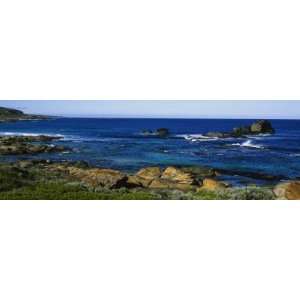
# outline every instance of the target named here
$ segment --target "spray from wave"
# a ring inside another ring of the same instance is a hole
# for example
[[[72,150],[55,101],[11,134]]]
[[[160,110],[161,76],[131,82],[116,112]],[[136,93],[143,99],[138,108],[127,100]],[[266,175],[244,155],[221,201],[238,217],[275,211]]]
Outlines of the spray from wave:
[[[201,134],[178,134],[180,135],[176,135],[176,137],[183,138],[186,140],[193,142],[204,141],[214,141],[220,139],[216,137],[208,137]]]
[[[264,146],[256,144],[253,144],[252,140],[248,140],[242,143],[233,143],[232,146],[248,147],[249,148],[264,149]]]

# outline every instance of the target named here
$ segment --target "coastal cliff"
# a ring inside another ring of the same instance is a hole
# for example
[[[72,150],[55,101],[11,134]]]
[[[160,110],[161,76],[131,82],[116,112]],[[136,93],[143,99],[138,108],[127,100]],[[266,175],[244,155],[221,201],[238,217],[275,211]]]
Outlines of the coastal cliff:
[[[29,120],[45,120],[49,118],[48,116],[41,115],[25,114],[23,111],[15,109],[3,107],[0,107],[0,122],[11,122]]]

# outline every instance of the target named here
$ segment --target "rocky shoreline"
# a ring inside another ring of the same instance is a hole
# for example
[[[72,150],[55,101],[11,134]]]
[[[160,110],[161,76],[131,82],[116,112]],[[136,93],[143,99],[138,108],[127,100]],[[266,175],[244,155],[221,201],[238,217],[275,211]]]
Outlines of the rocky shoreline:
[[[50,144],[44,144],[55,140],[59,140],[60,137],[40,135],[36,136],[0,136],[0,154],[5,155],[19,155],[30,154],[49,153],[58,152],[71,151],[70,147],[61,146]]]
[[[139,170],[134,174],[92,166],[85,162],[77,162],[42,160],[26,160],[20,160],[10,163],[0,163],[0,199],[29,198],[59,198],[77,199],[89,197],[102,199],[106,197],[114,199],[242,199],[300,199],[300,181],[292,180],[279,174],[275,175],[256,172],[232,169],[221,169],[202,166],[168,166],[164,167],[154,166],[146,167]],[[57,136],[37,135],[20,136],[15,135],[11,136],[0,136],[0,155],[34,155],[45,153],[72,151],[69,147],[51,144],[51,142],[58,141],[62,138]],[[275,131],[270,122],[265,120],[260,120],[249,125],[236,128],[229,132],[209,132],[204,135],[210,137],[242,137],[246,135],[273,134]],[[241,187],[233,186],[221,178],[225,176],[240,176],[270,182],[264,186],[257,186],[253,185]],[[153,136],[166,139],[171,133],[167,128],[160,128],[154,131],[147,130],[143,132],[143,136]],[[21,111],[10,110],[4,113],[9,121],[8,116],[14,115],[16,120],[20,120],[24,115]],[[54,184],[63,195],[56,195],[56,190],[50,188],[45,195],[45,188]],[[75,188],[76,193],[72,194]],[[66,196],[65,191],[69,191]],[[37,186],[40,190],[36,191]]]
[[[77,162],[42,160],[21,160],[11,163],[0,163],[0,178],[2,178],[2,185],[0,185],[0,199],[10,199],[10,197],[27,197],[25,191],[29,191],[32,198],[64,198],[64,195],[56,195],[56,191],[52,190],[53,194],[47,195],[34,193],[36,186],[44,187],[55,184],[64,191],[76,187],[77,192],[73,195],[68,194],[68,199],[80,199],[81,192],[89,192],[89,197],[103,199],[104,195],[113,199],[185,199],[189,200],[196,199],[245,199],[249,200],[294,199],[300,198],[300,181],[279,181],[264,187],[253,186],[238,187],[232,186],[227,182],[220,180],[220,170],[204,167],[188,167],[170,166],[162,168],[156,166],[143,168],[133,174],[122,172],[118,170],[100,168],[89,165],[85,162]],[[6,176],[10,176],[6,183]]]

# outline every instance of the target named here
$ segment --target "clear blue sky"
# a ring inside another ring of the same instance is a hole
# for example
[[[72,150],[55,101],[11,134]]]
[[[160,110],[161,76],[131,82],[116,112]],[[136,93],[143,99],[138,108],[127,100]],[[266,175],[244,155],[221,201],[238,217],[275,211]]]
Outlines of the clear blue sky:
[[[176,101],[129,101],[125,100],[115,101],[56,101],[16,101],[9,100],[5,101],[0,101],[0,106],[15,108],[20,109],[27,113],[55,115],[55,116],[98,117],[163,117],[196,118],[198,117],[215,118],[291,118],[300,119],[300,101],[190,101],[186,100]]]

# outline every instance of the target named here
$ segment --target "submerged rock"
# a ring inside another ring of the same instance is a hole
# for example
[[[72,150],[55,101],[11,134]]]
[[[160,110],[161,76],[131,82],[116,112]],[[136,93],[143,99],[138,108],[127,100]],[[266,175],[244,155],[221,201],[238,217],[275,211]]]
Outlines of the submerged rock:
[[[32,154],[45,153],[60,152],[69,151],[72,150],[68,147],[58,145],[40,144],[40,142],[47,142],[55,140],[60,139],[60,137],[52,136],[38,135],[40,136],[0,136],[0,154],[5,155],[13,155]]]
[[[14,135],[16,136],[0,136],[0,143],[11,143],[37,142],[48,142],[61,139],[63,137],[57,136],[40,135],[34,136],[30,135],[28,136],[20,136]]]
[[[1,144],[0,142],[0,154],[5,155],[15,155],[30,154],[49,153],[58,152],[69,151],[70,149],[69,147],[52,145],[34,145],[26,143],[21,143],[17,142],[19,143],[9,144]]]
[[[160,128],[154,131],[150,130],[144,130],[142,131],[142,135],[147,136],[151,136],[164,138],[169,136],[170,133],[168,129],[166,128]]]
[[[276,185],[273,191],[277,198],[281,199],[294,200],[300,200],[300,181],[288,181],[286,182],[280,183]]]
[[[222,132],[209,132],[205,134],[206,137],[219,138],[228,138],[232,136],[230,133]]]

